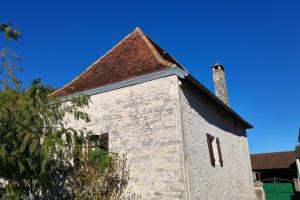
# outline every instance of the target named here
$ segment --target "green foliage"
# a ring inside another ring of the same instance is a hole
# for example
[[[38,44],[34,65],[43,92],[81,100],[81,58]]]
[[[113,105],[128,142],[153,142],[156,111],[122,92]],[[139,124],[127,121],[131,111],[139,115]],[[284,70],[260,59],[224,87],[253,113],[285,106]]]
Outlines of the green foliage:
[[[10,24],[6,23],[0,23],[0,31],[4,32],[5,33],[5,37],[7,40],[12,39],[17,41],[23,38],[22,37],[22,36],[20,32],[16,30],[14,26]]]
[[[98,168],[100,169],[98,170],[102,170],[109,166],[109,165],[112,161],[111,162],[111,158],[108,153],[100,149],[96,149],[98,150],[90,151],[88,153],[88,159],[87,159],[89,162],[91,164]]]
[[[88,140],[93,134],[84,128],[76,129],[66,124],[66,119],[81,121],[85,123],[91,122],[89,115],[82,110],[90,104],[90,97],[82,95],[78,96],[64,103],[61,98],[53,95],[54,88],[43,85],[40,79],[34,80],[28,88],[23,88],[21,83],[15,76],[14,71],[20,69],[18,65],[19,57],[13,52],[4,48],[0,53],[0,200],[48,200],[57,199],[61,200],[68,199],[100,200],[115,199],[137,199],[135,195],[125,197],[123,193],[127,186],[129,177],[129,172],[125,157],[109,153],[99,149],[85,153]],[[20,40],[22,35],[9,24],[0,23],[0,31],[4,31],[6,39]]]
[[[20,61],[20,57],[17,54],[10,50],[5,48],[4,47],[1,51],[0,49],[0,80],[2,85],[0,85],[1,87],[2,88],[8,85],[13,85],[17,87],[20,87],[20,83],[19,80],[17,80],[14,74],[14,71],[21,71],[21,69],[18,64],[18,61]]]
[[[101,149],[96,147],[84,155],[88,141],[92,133],[84,129],[75,129],[66,125],[65,118],[73,118],[73,120],[80,120],[86,123],[90,121],[89,116],[81,110],[90,103],[89,97],[85,96],[79,96],[68,102],[62,102],[60,98],[52,95],[53,89],[42,85],[40,80],[34,80],[29,88],[25,89],[7,86],[0,90],[0,177],[7,182],[0,193],[0,199],[9,199],[14,200],[30,198],[35,199],[75,199],[98,200],[137,199],[136,196],[125,197],[123,194],[128,185],[129,173],[125,155],[120,155],[106,152]],[[96,145],[100,146],[100,141]]]
[[[64,121],[65,115],[72,116],[76,120],[90,121],[89,116],[80,110],[90,102],[88,97],[82,96],[72,99],[70,103],[62,103],[58,97],[50,96],[53,89],[42,85],[40,80],[34,80],[29,88],[22,90],[17,87],[12,87],[6,86],[0,93],[0,177],[8,181],[9,185],[7,192],[12,196],[12,191],[23,189],[25,196],[31,194],[35,195],[40,192],[47,193],[48,188],[51,188],[53,182],[51,182],[53,173],[72,167],[72,160],[75,154],[85,141],[85,136],[90,133],[84,129],[76,130],[70,127],[66,127]],[[35,191],[29,191],[35,187],[39,188]],[[80,155],[78,159],[84,159]]]
[[[89,97],[85,96],[79,96],[68,102],[62,102],[60,98],[52,95],[53,88],[42,85],[41,80],[33,80],[29,88],[23,88],[21,82],[14,76],[14,71],[19,69],[17,64],[19,57],[13,52],[7,49],[0,50],[1,63],[0,64],[0,199],[25,199],[27,196],[35,199],[41,198],[45,199],[49,198],[51,199],[54,193],[61,199],[68,196],[67,188],[62,187],[66,178],[73,167],[73,162],[74,158],[83,160],[82,149],[86,140],[86,136],[90,133],[83,128],[77,130],[66,125],[64,121],[66,117],[73,118],[76,120],[90,121],[89,116],[81,110],[90,103]],[[9,25],[0,23],[0,31],[4,31],[7,39],[12,39],[17,40],[21,39],[21,35]]]
[[[127,189],[129,177],[129,171],[127,163],[126,155],[111,154],[109,157],[106,157],[109,164],[106,167],[99,170],[99,165],[96,163],[92,163],[88,161],[85,161],[76,166],[71,176],[68,177],[68,186],[72,194],[72,198],[75,200],[127,200],[140,199],[140,197],[134,194],[131,194],[129,190],[127,194],[123,193]]]

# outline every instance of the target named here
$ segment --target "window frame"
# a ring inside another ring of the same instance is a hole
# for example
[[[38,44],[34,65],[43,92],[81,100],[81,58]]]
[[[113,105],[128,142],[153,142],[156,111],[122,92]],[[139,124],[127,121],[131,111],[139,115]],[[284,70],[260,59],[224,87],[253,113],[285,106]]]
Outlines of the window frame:
[[[211,135],[208,133],[206,133],[208,149],[209,153],[210,161],[211,164],[214,168],[217,164],[218,165],[222,167],[224,166],[224,163],[221,148],[220,141],[218,137],[215,137]]]
[[[101,134],[94,134],[89,136],[88,141],[88,152],[92,150],[98,149],[107,152],[109,151],[109,134],[107,133],[103,133]],[[94,136],[94,139],[90,141],[91,137],[92,139]]]
[[[220,166],[223,167],[223,163],[222,152],[221,150],[219,138],[216,138],[217,150],[218,150],[219,160]]]
[[[210,158],[210,162],[213,167],[215,167],[215,159],[214,155],[213,146],[214,136],[211,135],[207,133],[206,135],[207,139],[208,149]]]

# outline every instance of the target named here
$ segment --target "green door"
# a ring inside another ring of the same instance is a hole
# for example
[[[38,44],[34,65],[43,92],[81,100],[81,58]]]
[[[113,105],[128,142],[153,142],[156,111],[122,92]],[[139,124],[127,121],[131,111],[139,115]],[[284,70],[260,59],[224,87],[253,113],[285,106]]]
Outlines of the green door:
[[[295,199],[294,194],[294,188],[292,183],[264,183],[263,186],[266,196],[266,200],[293,200]]]

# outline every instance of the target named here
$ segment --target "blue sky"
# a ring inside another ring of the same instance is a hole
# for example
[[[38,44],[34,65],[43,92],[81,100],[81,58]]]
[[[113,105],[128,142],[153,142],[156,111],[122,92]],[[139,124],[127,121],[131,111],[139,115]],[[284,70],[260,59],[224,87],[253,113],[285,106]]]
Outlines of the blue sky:
[[[213,86],[210,66],[217,62],[222,63],[225,67],[231,107],[243,117],[254,125],[254,129],[248,131],[249,144],[251,153],[293,150],[297,142],[298,129],[300,125],[300,31],[300,1],[294,0],[278,1],[274,0],[200,1],[170,1],[166,0],[162,1],[155,0],[147,1],[57,1],[29,1],[2,0],[0,21],[13,23],[22,31],[24,39],[17,43],[0,40],[0,46],[6,45],[16,51],[22,58],[21,65],[24,70],[20,77],[27,85],[29,80],[39,77],[47,84],[60,87],[76,76],[137,26],[141,27],[146,34],[183,64],[188,70],[212,91]]]

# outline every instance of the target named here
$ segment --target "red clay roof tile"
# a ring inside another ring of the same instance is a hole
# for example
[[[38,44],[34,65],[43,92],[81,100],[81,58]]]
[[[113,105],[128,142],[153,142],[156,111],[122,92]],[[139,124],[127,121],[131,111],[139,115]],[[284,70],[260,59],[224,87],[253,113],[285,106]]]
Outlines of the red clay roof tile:
[[[277,152],[269,153],[255,154],[251,155],[251,159],[252,169],[286,169],[290,167],[290,165],[294,163],[295,161],[295,155],[294,151],[289,151],[285,152]]]
[[[63,96],[103,86],[120,81],[127,80],[142,75],[176,66],[181,67],[179,63],[145,35],[139,28],[137,28],[122,40],[108,52],[84,71],[76,78],[58,90],[54,92],[54,95]]]

